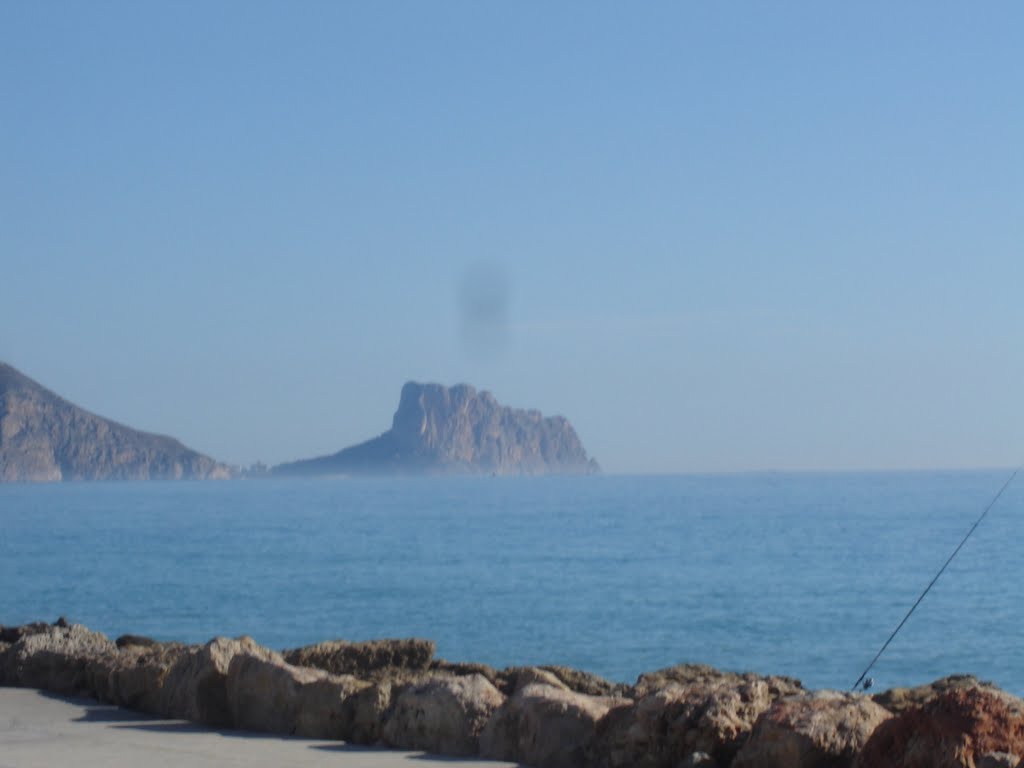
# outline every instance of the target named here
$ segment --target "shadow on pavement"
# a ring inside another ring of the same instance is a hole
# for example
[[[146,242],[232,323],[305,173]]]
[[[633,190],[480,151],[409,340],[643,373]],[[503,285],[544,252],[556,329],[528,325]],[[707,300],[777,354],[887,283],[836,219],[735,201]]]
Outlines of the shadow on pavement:
[[[244,739],[266,737],[285,739],[294,739],[288,735],[259,732],[223,729],[214,728],[182,720],[170,719],[119,707],[115,705],[102,703],[92,698],[70,696],[39,690],[39,696],[74,705],[85,710],[79,717],[72,718],[71,722],[109,724],[112,728],[165,733],[198,734],[215,734],[223,737]]]
[[[382,753],[403,753],[403,759],[438,763],[463,764],[478,764],[485,761],[478,757],[456,757],[389,749],[381,746],[369,746],[328,741],[324,739],[308,739],[282,734],[213,728],[181,720],[174,720],[102,703],[92,698],[65,695],[39,690],[40,696],[80,707],[85,711],[78,717],[73,718],[72,722],[109,724],[111,728],[163,733],[198,734],[214,734],[225,738],[242,739],[272,738],[308,744],[309,749],[352,755]]]
[[[404,750],[393,750],[386,747],[355,745],[340,742],[329,744],[312,744],[310,748],[329,752],[348,753],[355,753],[404,752]],[[466,764],[478,764],[482,762],[490,762],[483,758],[470,756],[466,757],[457,757],[417,752],[403,755],[404,759],[426,761],[437,763]],[[507,761],[497,761],[504,765],[509,765]],[[527,768],[520,764],[518,768]]]

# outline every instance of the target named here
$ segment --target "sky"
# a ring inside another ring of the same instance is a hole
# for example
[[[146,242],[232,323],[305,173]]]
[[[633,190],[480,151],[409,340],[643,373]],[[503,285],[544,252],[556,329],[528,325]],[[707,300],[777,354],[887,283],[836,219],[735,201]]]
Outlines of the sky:
[[[229,463],[278,462],[329,453],[387,430],[404,381],[467,382],[510,405],[565,415],[606,472],[638,473],[1006,467],[1022,462],[1024,428],[1024,252],[1024,7],[1017,3],[337,2],[8,2],[0,6],[0,358],[86,409],[139,428],[164,433]]]

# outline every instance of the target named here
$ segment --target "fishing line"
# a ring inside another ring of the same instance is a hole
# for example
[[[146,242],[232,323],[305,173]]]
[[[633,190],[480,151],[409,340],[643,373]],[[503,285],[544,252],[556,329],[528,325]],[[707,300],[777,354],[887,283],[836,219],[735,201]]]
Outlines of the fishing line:
[[[937,581],[961,549],[1002,495],[1024,465],[1017,467],[992,499],[956,548],[945,562],[889,637],[875,656],[852,686],[851,691],[856,690],[872,668]]]

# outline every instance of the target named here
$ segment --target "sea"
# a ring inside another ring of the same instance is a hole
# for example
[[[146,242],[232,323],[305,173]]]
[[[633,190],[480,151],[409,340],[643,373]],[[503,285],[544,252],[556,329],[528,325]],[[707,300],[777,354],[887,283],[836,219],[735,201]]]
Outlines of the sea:
[[[277,650],[338,638],[426,637],[436,641],[438,657],[493,665],[558,664],[585,669],[616,681],[632,682],[641,673],[683,662],[797,677],[808,687],[849,690],[1006,481],[1010,470],[846,473],[769,473],[667,476],[354,478],[177,482],[0,485],[0,624],[68,618],[115,637],[126,632],[189,642],[246,634]],[[924,683],[952,673],[970,673],[1024,696],[1024,482],[1024,476],[1011,483],[869,673],[876,689]]]

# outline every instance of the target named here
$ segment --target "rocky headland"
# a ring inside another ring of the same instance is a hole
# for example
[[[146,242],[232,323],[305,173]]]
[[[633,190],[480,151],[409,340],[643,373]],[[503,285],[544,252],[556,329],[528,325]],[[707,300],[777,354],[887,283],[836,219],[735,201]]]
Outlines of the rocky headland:
[[[0,362],[0,482],[42,482],[70,480],[214,479],[232,476],[230,468],[185,446],[171,437],[138,431],[91,413],[65,400],[7,364]]]
[[[414,750],[455,757],[475,756],[512,761],[536,768],[696,768],[926,768],[1024,768],[1024,701],[968,676],[948,677],[917,688],[888,690],[877,694],[809,691],[793,678],[721,671],[706,666],[685,664],[641,675],[633,685],[613,683],[582,671],[557,666],[496,669],[480,664],[436,660],[434,644],[427,640],[333,641],[277,653],[248,638],[215,638],[204,645],[168,643],[127,635],[115,640],[62,619],[54,624],[38,623],[0,629],[0,684],[94,697],[100,701],[164,717],[183,719],[206,725]]]
[[[588,456],[576,432],[568,420],[561,416],[545,417],[535,410],[516,409],[500,405],[491,393],[463,384],[451,387],[409,382],[402,388],[399,404],[390,429],[377,437],[327,456],[279,465],[271,470],[274,475],[388,474],[490,474],[505,475],[586,474],[600,471],[597,463]]]
[[[136,430],[79,408],[4,362],[0,364],[0,482],[45,482],[74,480],[222,479],[231,477],[415,474],[470,474],[503,475],[590,474],[600,472],[597,462],[588,456],[573,426],[562,416],[543,417],[539,411],[510,408],[499,404],[491,394],[463,384],[451,387],[410,382],[403,387],[391,429],[374,438],[328,456],[282,464],[270,469],[257,464],[247,472],[238,470],[188,448],[174,438]]]

